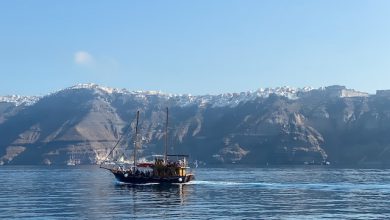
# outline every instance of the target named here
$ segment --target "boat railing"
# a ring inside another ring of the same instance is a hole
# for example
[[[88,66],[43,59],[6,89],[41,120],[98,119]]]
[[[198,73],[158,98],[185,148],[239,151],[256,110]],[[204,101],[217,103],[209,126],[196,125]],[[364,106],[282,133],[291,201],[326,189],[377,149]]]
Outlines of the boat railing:
[[[154,155],[155,160],[155,164],[159,166],[162,165],[177,167],[189,168],[188,165],[188,157],[190,156],[183,154],[171,154],[167,155],[167,164],[164,164],[164,155]]]

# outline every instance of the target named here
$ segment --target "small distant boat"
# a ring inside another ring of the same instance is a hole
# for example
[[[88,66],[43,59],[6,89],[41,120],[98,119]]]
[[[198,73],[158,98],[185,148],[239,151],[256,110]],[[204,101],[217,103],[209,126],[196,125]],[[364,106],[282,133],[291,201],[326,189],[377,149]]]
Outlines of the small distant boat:
[[[323,160],[323,161],[319,163],[317,161],[317,163],[313,160],[310,162],[305,161],[303,164],[306,165],[330,165],[330,161],[326,160]]]
[[[164,155],[154,155],[154,160],[151,162],[141,162],[137,161],[138,129],[139,111],[137,111],[134,146],[133,157],[133,163],[123,162],[119,163],[116,161],[104,161],[100,166],[100,168],[106,169],[112,172],[118,181],[124,183],[136,184],[157,183],[185,183],[194,180],[194,175],[189,172],[188,160],[189,156],[181,154],[168,154],[167,150],[168,148],[168,108],[166,110],[165,141],[165,148]],[[115,148],[115,146],[111,151],[107,157],[108,158]]]
[[[76,162],[71,160],[68,160],[67,162],[67,166],[75,166],[76,164]]]
[[[75,157],[75,150],[73,146],[73,150],[70,152],[70,156],[69,158],[66,162],[67,166],[74,166],[80,164],[81,161]]]

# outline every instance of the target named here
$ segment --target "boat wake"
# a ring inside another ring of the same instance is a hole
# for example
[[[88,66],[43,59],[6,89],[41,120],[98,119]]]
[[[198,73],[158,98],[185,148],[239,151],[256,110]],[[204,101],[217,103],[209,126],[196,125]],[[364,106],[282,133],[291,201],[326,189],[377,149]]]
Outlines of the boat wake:
[[[227,181],[207,181],[196,180],[186,183],[186,185],[221,185],[221,186],[223,185],[227,186],[225,185],[241,185],[250,184],[248,183],[233,182]]]
[[[255,188],[257,187],[266,189],[291,190],[313,190],[336,191],[363,191],[374,190],[385,191],[390,192],[390,185],[386,184],[362,183],[342,183],[344,182],[338,183],[280,183],[258,182],[244,182],[222,181],[207,181],[195,180],[185,184],[188,185],[193,185],[214,186],[218,187],[219,186],[227,187],[231,186],[243,188]]]
[[[150,186],[155,185],[160,185],[160,183],[143,183],[137,184],[133,183],[129,183],[117,181],[115,181],[115,184],[121,186],[125,185],[129,186],[127,185],[133,186],[131,185],[138,186],[147,186],[152,185]]]

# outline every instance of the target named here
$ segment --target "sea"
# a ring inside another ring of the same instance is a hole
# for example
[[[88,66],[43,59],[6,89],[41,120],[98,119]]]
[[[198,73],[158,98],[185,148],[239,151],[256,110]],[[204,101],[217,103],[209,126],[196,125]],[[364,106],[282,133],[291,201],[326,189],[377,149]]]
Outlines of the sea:
[[[196,180],[187,184],[169,185],[150,184],[144,185],[127,185],[116,182],[113,175],[108,171],[95,166],[71,166],[67,167],[43,166],[0,166],[0,219],[390,219],[390,169],[355,169],[337,168],[330,166],[268,167],[260,168],[237,167],[211,168],[197,168],[192,170],[196,176]]]

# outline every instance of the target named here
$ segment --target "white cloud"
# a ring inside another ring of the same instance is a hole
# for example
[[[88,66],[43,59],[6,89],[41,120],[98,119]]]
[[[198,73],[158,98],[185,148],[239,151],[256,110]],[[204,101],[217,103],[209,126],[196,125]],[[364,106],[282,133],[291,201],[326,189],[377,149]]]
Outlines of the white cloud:
[[[85,51],[79,51],[74,54],[74,61],[76,64],[85,65],[92,65],[94,63],[94,59],[92,55],[89,53]]]

